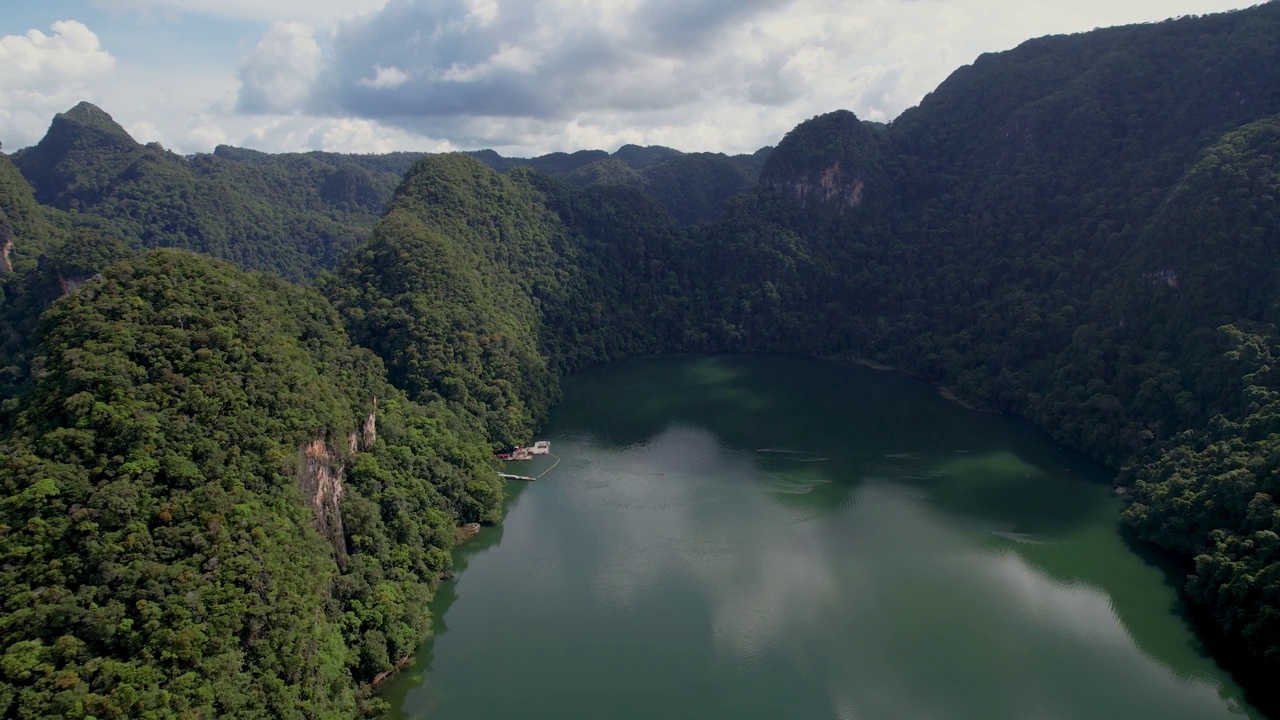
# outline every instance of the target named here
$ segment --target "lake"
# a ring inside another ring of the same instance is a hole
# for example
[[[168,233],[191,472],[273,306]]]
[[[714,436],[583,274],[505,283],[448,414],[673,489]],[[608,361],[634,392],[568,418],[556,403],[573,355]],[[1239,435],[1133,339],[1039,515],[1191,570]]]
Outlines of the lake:
[[[1230,676],[1207,657],[1181,613],[1168,577],[1125,545],[1116,522],[1122,506],[1109,484],[1109,473],[1015,419],[973,412],[940,397],[932,386],[891,372],[788,356],[667,356],[615,363],[569,378],[544,435],[561,461],[538,482],[511,484],[506,520],[456,552],[457,579],[444,585],[433,604],[437,636],[384,691],[396,718],[751,718],[1097,720],[1259,718]],[[536,476],[556,460],[509,464],[509,471]]]

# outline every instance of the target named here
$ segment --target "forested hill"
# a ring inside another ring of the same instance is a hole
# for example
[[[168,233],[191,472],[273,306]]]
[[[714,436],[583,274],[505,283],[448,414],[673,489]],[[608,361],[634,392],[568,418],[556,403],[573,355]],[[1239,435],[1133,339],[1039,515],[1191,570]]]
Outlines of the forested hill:
[[[337,167],[313,159],[262,165],[232,162],[213,155],[178,156],[155,144],[139,145],[103,111],[84,102],[57,116],[40,144],[15,153],[12,159],[34,187],[37,199],[55,208],[75,212],[75,222],[122,239],[135,248],[174,247],[191,249],[233,261],[243,267],[273,271],[293,279],[304,279],[335,263],[366,236],[396,178],[392,175],[374,176],[355,168]],[[333,180],[345,170],[348,177],[345,183]]]
[[[1280,2],[1233,13],[1034,40],[964,67],[893,124],[870,124],[842,110],[800,124],[771,151],[733,158],[646,148],[558,155],[520,164],[487,152],[434,156],[268,155],[230,148],[190,159],[134,143],[98,109],[83,105],[59,117],[42,144],[0,161],[0,231],[12,247],[2,310],[8,399],[0,467],[0,592],[9,621],[0,624],[0,715],[16,717],[32,708],[57,716],[338,717],[376,708],[365,686],[427,636],[425,601],[447,564],[457,524],[497,520],[501,497],[490,452],[527,439],[556,399],[561,375],[618,357],[670,351],[778,351],[880,360],[949,387],[968,402],[1025,417],[1063,442],[1117,467],[1129,528],[1185,562],[1188,595],[1243,665],[1272,678],[1280,660],[1280,511],[1276,506],[1280,423]],[[307,290],[186,251],[141,249],[174,244],[300,279],[328,267]]]
[[[458,523],[497,520],[501,493],[477,422],[445,405],[415,406],[387,384],[379,360],[350,344],[332,308],[315,293],[183,251],[159,250],[114,266],[53,306],[42,319],[38,340],[40,377],[23,399],[15,430],[0,446],[0,537],[3,658],[0,662],[0,713],[7,717],[347,718],[379,704],[357,690],[422,643],[430,626],[426,605],[449,561]]]
[[[121,239],[134,248],[175,247],[190,249],[234,262],[242,267],[273,272],[293,280],[307,280],[336,264],[364,239],[409,167],[425,154],[404,152],[375,156],[326,152],[271,154],[221,145],[211,154],[179,156],[154,143],[139,144],[103,110],[87,102],[55,117],[46,136],[37,145],[17,151],[11,159],[27,179],[41,204],[75,213],[68,221]],[[490,150],[471,154],[499,171],[528,166],[546,174],[563,176],[576,184],[625,184],[647,189],[683,223],[712,221],[728,198],[754,184],[769,149],[741,157],[707,153],[685,154],[669,148],[625,146],[611,155],[602,151],[551,154],[532,158],[505,158]]]

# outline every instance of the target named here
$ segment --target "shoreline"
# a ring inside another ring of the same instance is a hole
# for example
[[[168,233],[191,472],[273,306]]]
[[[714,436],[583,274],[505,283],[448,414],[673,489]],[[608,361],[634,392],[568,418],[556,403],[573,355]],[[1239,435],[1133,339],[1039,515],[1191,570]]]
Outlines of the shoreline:
[[[884,371],[898,373],[917,380],[928,383],[933,386],[940,397],[965,409],[975,412],[991,414],[1002,414],[995,410],[980,407],[959,397],[951,387],[931,380],[903,368],[855,356],[826,356],[826,359],[836,362],[852,364],[879,371]]]

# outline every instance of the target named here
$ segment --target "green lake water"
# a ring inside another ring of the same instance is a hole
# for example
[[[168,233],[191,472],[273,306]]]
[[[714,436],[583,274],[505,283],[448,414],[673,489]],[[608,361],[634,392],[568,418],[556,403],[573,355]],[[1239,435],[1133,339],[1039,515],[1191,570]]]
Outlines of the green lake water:
[[[444,585],[433,604],[437,636],[384,691],[396,718],[745,718],[1097,720],[1260,718],[1228,675],[1206,656],[1179,610],[1177,595],[1164,573],[1128,549],[1118,531],[1119,501],[1105,471],[1011,418],[975,413],[939,397],[931,386],[893,373],[788,356],[672,356],[615,363],[571,378],[544,434],[561,463],[537,483],[512,485],[504,524],[484,531],[457,553],[457,579]],[[554,460],[510,465],[519,474],[538,474]]]

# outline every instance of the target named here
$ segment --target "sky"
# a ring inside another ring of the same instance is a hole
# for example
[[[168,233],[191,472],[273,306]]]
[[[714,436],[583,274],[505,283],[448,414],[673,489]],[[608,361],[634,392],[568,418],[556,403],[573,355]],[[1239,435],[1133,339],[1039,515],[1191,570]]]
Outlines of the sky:
[[[140,142],[157,142],[180,154],[208,152],[220,143],[275,152],[319,149],[343,152],[437,151],[492,148],[512,157],[586,149],[613,150],[624,144],[664,145],[686,151],[748,152],[777,143],[790,128],[817,114],[848,108],[864,119],[890,122],[977,55],[1009,49],[1030,38],[1238,9],[1256,4],[1234,0],[776,0],[5,0],[0,20],[0,140],[6,153],[39,141],[54,116],[85,99],[106,110]]]

